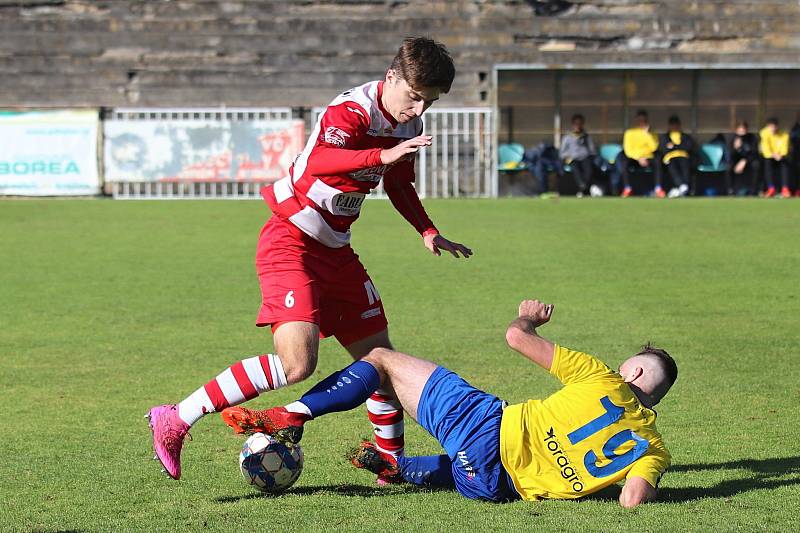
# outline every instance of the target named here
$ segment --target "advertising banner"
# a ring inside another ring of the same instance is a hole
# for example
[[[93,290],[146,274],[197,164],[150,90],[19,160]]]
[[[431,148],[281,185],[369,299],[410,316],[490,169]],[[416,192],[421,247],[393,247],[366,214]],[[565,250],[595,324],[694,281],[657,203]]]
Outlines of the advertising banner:
[[[304,142],[304,122],[299,120],[244,119],[240,120],[182,119],[109,120],[104,123],[104,174],[106,182],[193,181],[273,181],[287,175],[294,158],[302,149]]]
[[[98,195],[100,188],[97,157],[97,140],[100,116],[96,110],[62,110],[58,111],[24,112],[0,112],[0,195],[49,196],[80,195]]]

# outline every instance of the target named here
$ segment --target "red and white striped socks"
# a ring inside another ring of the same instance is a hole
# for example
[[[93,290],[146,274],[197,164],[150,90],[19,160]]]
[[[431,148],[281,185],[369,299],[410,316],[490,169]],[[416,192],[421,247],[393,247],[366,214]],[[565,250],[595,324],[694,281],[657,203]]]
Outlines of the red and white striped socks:
[[[287,385],[287,379],[278,355],[268,354],[242,360],[230,367],[178,404],[178,415],[190,427],[206,414],[220,411],[228,407],[237,405],[253,398],[264,392],[282,387]]]
[[[398,400],[394,399],[380,388],[366,401],[369,419],[373,426],[376,444],[379,449],[396,457],[403,454],[404,446],[404,431],[403,410]]]

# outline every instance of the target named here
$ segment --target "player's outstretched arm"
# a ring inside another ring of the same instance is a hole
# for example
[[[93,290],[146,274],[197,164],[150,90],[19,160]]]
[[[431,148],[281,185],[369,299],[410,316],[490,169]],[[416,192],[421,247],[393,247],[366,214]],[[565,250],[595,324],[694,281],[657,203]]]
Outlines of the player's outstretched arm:
[[[509,325],[506,332],[506,341],[510,347],[545,369],[549,371],[552,365],[555,345],[537,334],[536,328],[546,323],[550,320],[554,308],[553,304],[545,304],[537,300],[525,300],[519,304],[518,318]]]
[[[656,489],[652,487],[648,481],[643,478],[634,476],[627,479],[620,494],[619,501],[620,505],[625,508],[632,508],[644,503],[655,501],[657,494]]]

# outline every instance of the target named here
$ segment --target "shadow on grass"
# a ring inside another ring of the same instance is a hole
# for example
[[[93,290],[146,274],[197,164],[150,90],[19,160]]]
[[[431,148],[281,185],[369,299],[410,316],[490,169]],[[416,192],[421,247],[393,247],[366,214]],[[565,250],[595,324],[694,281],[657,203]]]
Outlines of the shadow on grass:
[[[229,503],[252,499],[263,498],[272,499],[295,495],[335,495],[351,497],[384,497],[420,493],[428,493],[441,490],[449,490],[426,487],[419,487],[408,484],[386,487],[368,486],[351,484],[343,485],[326,485],[304,486],[292,488],[279,495],[273,495],[257,492],[243,495],[229,496],[223,496],[213,499],[218,503]]]
[[[712,470],[731,470],[738,469],[749,470],[755,474],[770,475],[781,475],[795,472],[800,473],[800,457],[783,457],[785,458],[757,459],[742,459],[717,463],[700,463],[694,464],[676,465],[670,468],[670,471],[679,472],[686,472]]]
[[[726,480],[709,487],[666,487],[659,490],[659,501],[684,502],[705,498],[729,498],[745,492],[757,490],[768,490],[788,486],[800,486],[800,477],[794,477],[790,479],[778,479],[789,474],[800,474],[800,457],[785,457],[783,458],[757,459],[740,459],[731,461],[715,463],[702,463],[679,465],[674,466],[671,470],[678,472],[697,472],[721,470],[744,470],[749,471],[749,476],[736,479]]]
[[[800,486],[800,476],[789,479],[777,479],[788,474],[800,474],[800,457],[786,457],[759,460],[753,459],[744,459],[715,463],[703,463],[676,465],[670,468],[668,472],[696,472],[724,470],[744,470],[749,471],[748,477],[726,480],[709,487],[660,487],[657,501],[681,503],[708,498],[719,498],[726,499],[744,493],[756,490],[768,490],[788,486]],[[621,486],[611,486],[584,498],[588,500],[617,500],[621,490]]]
[[[670,468],[670,472],[697,472],[721,470],[749,470],[749,477],[727,480],[710,487],[663,487],[659,489],[658,501],[680,503],[709,498],[728,498],[747,492],[757,490],[768,490],[786,486],[800,486],[800,476],[789,479],[776,479],[789,474],[800,474],[800,457],[786,457],[759,460],[755,459],[744,459],[715,463],[701,463],[677,465]],[[277,498],[290,495],[324,495],[329,494],[353,497],[397,496],[422,492],[447,491],[451,489],[440,489],[410,485],[397,485],[386,487],[347,484],[343,485],[322,485],[297,487],[275,496],[256,492],[243,495],[218,497],[213,500],[218,503],[228,503],[259,498]],[[603,501],[618,501],[621,488],[617,484],[582,498],[582,500]]]

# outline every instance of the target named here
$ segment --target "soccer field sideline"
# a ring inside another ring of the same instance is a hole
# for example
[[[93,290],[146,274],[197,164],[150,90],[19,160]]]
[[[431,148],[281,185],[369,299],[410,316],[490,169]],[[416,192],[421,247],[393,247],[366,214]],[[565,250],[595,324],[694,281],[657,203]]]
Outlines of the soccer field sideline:
[[[596,354],[614,366],[648,339],[662,344],[676,357],[682,376],[659,409],[659,426],[674,457],[674,468],[662,479],[663,502],[624,512],[607,493],[584,502],[516,503],[502,506],[466,501],[454,493],[375,487],[369,475],[351,469],[341,457],[370,428],[363,411],[330,416],[315,423],[303,440],[307,466],[296,486],[283,498],[263,499],[240,481],[236,461],[241,439],[231,436],[218,419],[199,423],[185,451],[184,481],[164,480],[150,459],[149,431],[141,417],[151,404],[176,400],[241,356],[270,351],[269,333],[253,327],[260,297],[253,266],[256,237],[268,213],[261,202],[215,202],[3,201],[0,205],[0,246],[6,267],[0,277],[0,350],[4,396],[16,400],[0,415],[3,426],[0,530],[232,530],[260,524],[271,530],[341,529],[346,530],[516,530],[533,527],[554,530],[790,530],[800,498],[800,458],[795,445],[797,429],[786,422],[799,398],[796,348],[798,344],[797,235],[800,219],[795,203],[749,199],[694,199],[678,202],[505,199],[424,202],[442,232],[476,250],[468,262],[432,257],[388,202],[369,202],[354,229],[354,245],[382,295],[396,347],[453,368],[474,384],[514,403],[555,391],[556,382],[504,346],[503,331],[524,296],[556,303],[554,318],[541,334],[566,345]],[[335,341],[324,341],[316,379],[348,362]],[[432,439],[409,423],[409,452],[437,453]],[[303,383],[253,401],[259,407],[281,404],[306,390]]]

